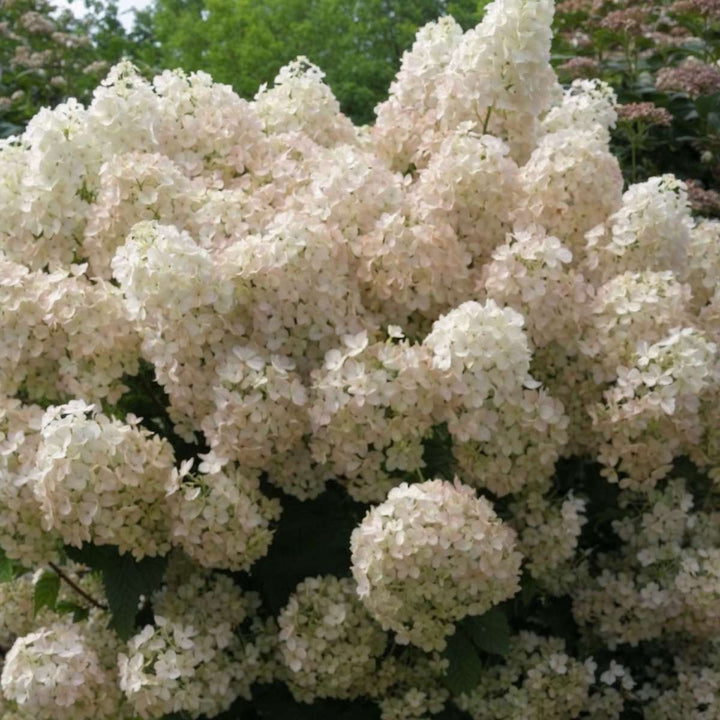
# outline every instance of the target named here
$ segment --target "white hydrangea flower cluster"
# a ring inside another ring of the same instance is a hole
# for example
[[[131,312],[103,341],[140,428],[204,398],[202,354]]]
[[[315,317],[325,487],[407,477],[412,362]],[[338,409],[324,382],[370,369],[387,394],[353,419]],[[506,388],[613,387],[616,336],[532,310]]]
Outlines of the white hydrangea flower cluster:
[[[457,482],[433,480],[414,485],[402,484],[390,491],[386,501],[370,510],[351,537],[352,571],[358,586],[358,595],[372,616],[385,628],[397,632],[396,641],[402,644],[411,643],[427,651],[442,650],[455,622],[468,615],[478,615],[517,593],[521,555],[515,551],[515,533],[498,519],[487,500],[477,497],[472,489]]]
[[[488,5],[481,23],[462,37],[447,66],[445,80],[438,91],[441,120],[444,127],[451,129],[463,122],[471,122],[508,141],[513,157],[522,162],[527,159],[535,143],[538,132],[538,115],[548,109],[560,90],[556,77],[549,63],[552,34],[550,28],[554,12],[554,3],[550,1],[509,0]]]
[[[443,682],[444,676],[448,668],[448,660],[439,653],[424,654],[409,645],[398,658],[391,655],[384,659],[374,679],[374,686],[370,694],[376,697],[381,714],[381,720],[401,720],[421,719],[441,713],[450,695]]]
[[[35,621],[33,574],[27,573],[10,581],[0,583],[0,647],[9,648],[17,637],[28,634],[34,627]]]
[[[281,509],[279,501],[267,498],[260,490],[257,474],[244,473],[234,463],[214,472],[209,457],[200,467],[201,473],[185,476],[179,486],[167,498],[173,544],[183,549],[187,555],[204,567],[247,571],[256,560],[266,554],[273,537],[273,524],[280,518]]]
[[[603,403],[589,410],[602,440],[598,449],[598,459],[603,465],[606,476],[626,487],[652,486],[670,471],[673,458],[681,454],[684,447],[689,447],[703,434],[698,402],[707,388],[716,386],[718,377],[717,346],[708,340],[703,333],[692,328],[675,328],[669,335],[656,343],[639,342],[628,365],[617,367],[618,378],[605,393]]]
[[[604,646],[666,641],[679,670],[651,680],[638,696],[659,717],[714,713],[717,661],[680,650],[719,632],[720,572],[717,489],[720,478],[720,222],[691,217],[685,184],[668,174],[626,188],[609,146],[617,99],[604,83],[579,80],[563,92],[550,67],[552,0],[492,0],[480,25],[466,33],[448,16],[421,29],[371,127],[353,128],[315,66],[299,57],[249,103],[203,73],[165,72],[149,82],[127,61],[116,65],[85,108],[74,100],[40,112],[21,135],[0,143],[0,549],[25,569],[63,563],[63,545],[110,544],[138,559],[180,548],[196,565],[171,564],[166,590],[143,600],[155,619],[122,648],[118,679],[118,642],[103,630],[108,616],[96,606],[85,623],[43,612],[30,623],[27,578],[0,588],[16,618],[0,619],[8,643],[19,636],[5,666],[3,719],[156,718],[171,712],[213,716],[249,694],[253,682],[285,681],[301,700],[365,696],[379,705],[383,720],[427,719],[447,703],[443,649],[455,623],[515,595],[523,571],[543,595],[569,594],[582,641]],[[525,633],[517,637],[510,658],[484,673],[479,689],[461,699],[474,716],[495,718],[618,717],[633,680],[616,662],[597,679],[593,662],[571,659],[559,641]],[[271,547],[281,508],[280,491],[308,501],[340,486],[347,511],[356,502],[377,503],[352,535],[354,581],[323,577],[302,581],[276,623],[230,576],[249,571]],[[617,487],[566,484],[558,461],[580,453]],[[615,520],[616,549],[589,547],[603,511]],[[675,480],[677,461],[686,456],[697,466],[686,485]],[[457,483],[421,480],[424,469],[433,477],[459,475]],[[402,647],[382,651],[389,630]]]
[[[609,130],[614,127],[617,120],[617,114],[616,109],[617,97],[612,87],[603,81],[596,79],[589,80],[577,79],[563,92],[562,102],[549,110],[542,120],[542,128],[547,134],[575,128],[591,129],[597,132],[606,143],[609,138]]]
[[[308,703],[320,697],[351,698],[370,693],[376,680],[378,664],[388,642],[387,635],[371,617],[357,596],[353,579],[324,576],[307,579],[298,585],[278,617],[280,656],[285,667],[288,686],[297,699]]]
[[[687,658],[676,656],[673,676],[662,693],[651,693],[656,696],[646,705],[644,716],[649,720],[672,720],[679,717],[696,718],[700,720],[710,720],[720,714],[720,650],[716,644],[701,658]]]
[[[121,702],[117,685],[112,676],[101,663],[97,653],[75,623],[57,622],[18,639],[7,654],[2,672],[2,688],[4,695],[37,720],[65,720],[70,717],[86,720],[97,718],[110,720],[116,718]]]
[[[585,501],[571,495],[560,502],[553,503],[544,495],[532,491],[519,496],[519,500],[510,507],[513,515],[511,524],[518,534],[518,548],[526,560],[526,567],[531,576],[550,592],[559,595],[568,590],[577,578],[571,563],[575,558],[579,537],[586,520],[585,513]]]
[[[572,252],[556,237],[546,235],[543,227],[530,225],[521,230],[517,227],[512,234],[508,234],[506,242],[493,250],[492,260],[483,267],[482,290],[499,305],[511,307],[524,316],[529,341],[534,348],[544,348],[552,343],[565,345],[565,356],[577,354],[572,337],[584,318],[584,310],[594,290],[580,273],[568,267],[573,258]]]
[[[564,641],[559,638],[544,638],[530,632],[522,632],[512,639],[511,649],[504,662],[492,668],[484,675],[476,689],[455,699],[457,706],[470,714],[473,720],[561,720],[583,716],[583,712],[591,711],[591,718],[620,718],[619,713],[613,712],[613,695],[598,698],[599,693],[593,693],[597,666],[593,660],[581,662],[567,654]],[[633,680],[623,667],[612,661],[614,673],[603,681],[612,686],[616,677],[621,678],[624,688],[633,688]]]
[[[258,675],[258,655],[251,642],[246,644],[236,631],[254,613],[259,600],[251,594],[244,594],[228,576],[196,572],[179,577],[171,578],[171,585],[159,593],[154,602],[154,622],[128,641],[126,650],[118,655],[119,685],[136,713],[142,718],[159,718],[169,713],[182,712],[193,718],[205,715],[211,717],[225,711],[238,696],[249,697],[249,688]]]
[[[81,401],[73,401],[65,405],[52,407],[43,416],[34,477],[34,492],[42,513],[43,527],[58,533],[66,543],[79,547],[85,542],[117,545],[121,552],[129,552],[139,559],[147,555],[163,555],[170,549],[170,532],[164,497],[178,481],[172,445],[135,424],[126,424],[108,417]]]
[[[31,568],[34,564],[56,559],[60,540],[55,532],[47,532],[42,522],[42,517],[35,497],[33,475],[37,451],[41,440],[41,428],[44,411],[37,405],[23,405],[19,400],[3,397],[0,403],[0,547],[8,558],[20,561]]]
[[[396,342],[369,344],[366,333],[344,337],[343,350],[333,349],[326,355],[324,368],[313,372],[313,387],[315,399],[310,411],[314,431],[311,446],[314,460],[329,467],[336,476],[340,476],[353,498],[365,502],[381,502],[396,483],[400,473],[413,473],[423,468],[423,441],[431,432],[436,398],[428,384],[428,354],[422,346],[411,346],[399,337],[403,333],[395,327]]]
[[[379,156],[395,170],[404,172],[411,164],[417,167],[425,167],[429,155],[428,147],[432,146],[436,128],[442,116],[438,103],[439,91],[447,81],[447,66],[463,37],[462,27],[449,15],[428,24],[419,30],[412,48],[403,55],[400,69],[395,80],[391,85],[388,100],[376,107],[377,120],[372,129],[373,139]]]
[[[623,194],[621,207],[603,223],[590,230],[587,235],[587,270],[594,280],[602,282],[622,272],[653,270],[672,270],[680,278],[684,277],[688,267],[688,248],[693,224],[688,209],[687,189],[684,184],[671,175],[663,175],[632,186]]]
[[[141,323],[144,355],[154,364],[157,379],[169,395],[171,415],[180,432],[191,435],[201,419],[212,411],[211,387],[213,371],[226,344],[221,342],[227,331],[222,313],[232,304],[232,290],[218,282],[213,261],[208,251],[198,246],[189,234],[169,225],[161,225],[153,221],[135,225],[125,244],[119,248],[112,260],[112,272],[124,293],[129,314]]]
[[[526,485],[543,485],[552,474],[556,460],[567,439],[566,432],[567,421],[561,404],[548,395],[529,374],[531,351],[523,329],[524,317],[510,308],[501,308],[491,299],[483,305],[470,300],[438,319],[423,343],[430,351],[436,392],[445,402],[439,406],[438,419],[447,422],[453,441],[453,451],[466,480],[471,484],[488,489],[498,495],[516,492]]]
[[[11,261],[0,252],[0,392],[11,396],[20,392],[32,399],[57,399],[74,396],[115,402],[126,388],[121,381],[123,375],[138,372],[139,336],[127,317],[122,296],[115,287],[100,280],[89,280],[84,274],[86,265],[74,265],[54,272],[30,271],[25,265]]]
[[[516,220],[524,224],[540,224],[550,234],[558,237],[580,260],[585,250],[585,234],[620,207],[623,181],[618,161],[609,151],[606,140],[598,133],[596,126],[587,127],[584,123],[544,134],[520,171],[520,185],[528,199],[516,210]]]
[[[62,720],[97,717],[113,720],[129,720],[134,714],[121,695],[117,674],[117,655],[123,642],[107,626],[108,615],[102,608],[107,601],[100,578],[89,572],[84,566],[68,563],[51,571],[62,574],[56,608],[44,607],[36,613],[34,596],[37,587],[49,570],[26,573],[0,585],[3,601],[0,611],[0,621],[7,643],[2,679],[3,694],[0,709],[7,720]],[[64,605],[79,612],[80,616],[73,619]]]
[[[263,85],[254,99],[253,107],[269,135],[302,131],[319,144],[328,146],[354,141],[355,130],[350,120],[340,112],[339,103],[323,80],[324,72],[305,57],[301,56],[280,70],[271,89]]]
[[[680,283],[672,272],[643,271],[639,272],[625,272],[615,276],[600,286],[588,307],[589,315],[580,345],[581,352],[593,360],[594,377],[599,385],[617,378],[617,367],[628,363],[636,350],[638,342],[655,343],[660,341],[673,329],[690,323],[690,287]]]
[[[432,156],[427,166],[419,172],[417,182],[410,199],[420,220],[435,226],[446,224],[450,226],[464,248],[470,253],[474,266],[479,268],[485,263],[501,237],[509,230],[511,215],[519,203],[521,191],[516,163],[508,157],[509,149],[503,141],[491,135],[478,135],[462,127],[447,138]]]
[[[50,625],[58,620],[60,614],[46,606],[35,611],[35,593],[37,585],[45,574],[56,571],[38,569],[34,572],[27,572],[3,581],[0,585],[0,646],[7,651],[18,637],[24,636],[43,627]],[[61,566],[61,572],[77,586],[91,597],[104,598],[102,586],[97,577],[87,571],[83,566],[69,563]],[[85,608],[86,600],[80,597],[75,590],[65,583],[61,581],[57,598],[62,602],[71,603],[74,608]],[[112,634],[104,631],[91,640],[104,663],[107,653],[101,647],[102,643],[107,643]],[[97,630],[96,614],[91,617],[83,628]]]
[[[688,269],[687,280],[691,286],[694,305],[697,309],[701,309],[711,301],[713,297],[717,295],[717,279],[720,272],[720,220],[708,219],[700,219],[690,232],[690,241],[687,248],[688,256]]]
[[[605,554],[600,557],[601,572],[588,586],[576,588],[573,594],[573,611],[578,621],[592,626],[592,630],[612,647],[619,643],[633,644],[657,638],[663,634],[683,632],[699,638],[717,636],[720,619],[720,562],[718,512],[693,511],[693,498],[681,479],[669,483],[664,491],[656,490],[651,494],[645,512],[613,523],[614,528],[625,544],[618,555]],[[626,495],[626,502],[638,501],[631,495]]]
[[[220,456],[232,459],[248,468],[265,469],[272,459],[294,452],[304,436],[309,433],[309,423],[305,406],[309,400],[306,387],[297,372],[294,360],[284,355],[268,355],[260,348],[249,345],[234,347],[217,369],[214,397],[215,412],[203,421],[203,430],[214,452]]]
[[[167,156],[157,153],[130,153],[118,156],[113,162],[107,162],[101,167],[96,201],[90,209],[83,244],[93,271],[102,277],[109,277],[111,262],[117,248],[123,244],[133,226],[139,222],[162,218],[164,223],[183,227],[201,204],[204,187],[197,179],[191,179]]]

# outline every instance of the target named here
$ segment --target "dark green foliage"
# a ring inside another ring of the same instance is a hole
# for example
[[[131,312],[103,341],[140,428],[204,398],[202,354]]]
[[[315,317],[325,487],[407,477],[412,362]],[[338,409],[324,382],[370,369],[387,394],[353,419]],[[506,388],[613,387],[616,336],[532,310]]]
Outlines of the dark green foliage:
[[[350,566],[350,534],[365,514],[366,506],[354,501],[337,485],[331,484],[324,493],[314,500],[302,502],[289,496],[282,496],[283,514],[268,554],[253,565],[249,583],[256,585],[263,597],[266,607],[276,615],[285,605],[289,596],[300,582],[308,577],[330,574],[340,577],[348,575]]]
[[[509,652],[510,646],[510,627],[506,616],[502,609],[496,606],[491,609],[481,616],[470,617],[461,622],[461,628],[470,638],[476,647],[486,653],[503,656]]]
[[[456,463],[452,453],[452,441],[446,423],[433,427],[431,437],[424,442],[423,460],[425,464],[423,475],[427,478],[442,478],[451,481],[455,475]]]
[[[141,596],[147,597],[161,585],[168,558],[147,558],[137,561],[129,554],[120,554],[115,546],[96,546],[85,544],[81,549],[73,548],[66,549],[68,555],[72,560],[83,563],[92,569],[101,572],[103,582],[112,619],[110,625],[122,639],[127,640],[134,634]]]
[[[60,577],[53,571],[46,570],[42,572],[34,587],[34,613],[36,614],[45,607],[53,611],[56,607],[60,586]]]
[[[448,639],[445,655],[450,663],[444,682],[449,691],[455,695],[468,692],[475,688],[482,678],[484,667],[476,646],[462,628],[457,628],[455,634]]]
[[[0,583],[8,582],[14,579],[17,575],[14,562],[7,557],[4,552],[0,547]]]
[[[468,617],[458,623],[455,633],[448,640],[445,655],[450,664],[445,679],[446,687],[455,695],[471,691],[479,682],[487,664],[497,661],[497,656],[505,656],[510,650],[510,628],[506,614],[501,607],[495,607],[481,616]]]
[[[72,614],[73,622],[80,622],[88,618],[89,614],[89,608],[79,605],[76,603],[64,600],[59,600],[56,604],[54,609],[59,615]]]
[[[199,454],[208,452],[209,448],[204,442],[204,438],[200,437],[195,445],[186,441],[175,433],[173,424],[168,414],[169,399],[165,391],[156,381],[154,366],[141,359],[138,373],[133,376],[123,376],[123,382],[129,389],[115,405],[104,404],[102,411],[123,421],[130,412],[141,419],[140,424],[152,432],[162,436],[170,442],[173,447],[177,463],[190,458],[196,458]]]

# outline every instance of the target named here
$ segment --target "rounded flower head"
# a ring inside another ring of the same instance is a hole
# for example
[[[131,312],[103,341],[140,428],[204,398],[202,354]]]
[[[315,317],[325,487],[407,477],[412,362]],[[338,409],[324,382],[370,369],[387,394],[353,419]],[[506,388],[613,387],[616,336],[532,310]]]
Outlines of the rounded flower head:
[[[170,549],[169,537],[170,531],[164,499],[167,490],[173,488],[177,478],[172,447],[168,442],[135,425],[126,424],[97,412],[81,401],[74,401],[65,405],[48,409],[42,419],[41,440],[37,458],[35,496],[41,506],[46,529],[55,531],[69,544],[79,547],[85,542],[117,545],[121,552],[131,552],[137,559],[147,555],[162,555]]]
[[[370,510],[351,538],[352,569],[361,599],[372,616],[385,628],[396,632],[400,644],[412,643],[427,651],[444,648],[447,636],[453,633],[453,623],[468,615],[479,615],[494,605],[514,595],[519,588],[520,553],[515,551],[515,533],[499,520],[487,499],[476,497],[474,491],[458,482],[435,480],[413,485],[404,483],[390,491],[386,501]]]
[[[2,689],[6,698],[12,700],[38,720],[66,720],[71,717],[75,720],[108,719],[115,717],[120,699],[119,694],[110,676],[102,667],[97,654],[87,643],[77,626],[56,623],[18,639],[7,654],[2,674]]]
[[[271,525],[279,518],[281,510],[279,501],[269,499],[260,491],[257,473],[243,473],[232,464],[216,472],[207,472],[185,477],[178,490],[168,497],[168,507],[172,522],[173,543],[181,547],[191,557],[203,566],[247,571],[256,560],[266,554],[275,532]]]
[[[238,630],[253,614],[259,603],[255,596],[241,591],[228,576],[193,571],[182,563],[175,565],[171,563],[167,577],[169,584],[153,597],[154,623],[146,626],[129,640],[125,651],[118,656],[119,684],[136,714],[144,720],[159,718],[172,713],[181,713],[191,718],[212,717],[226,710],[238,696],[249,697],[249,687],[257,678],[258,665],[256,648],[246,632],[241,635]]]
[[[311,702],[318,697],[351,698],[368,692],[373,683],[379,660],[387,643],[386,634],[369,615],[357,597],[354,582],[349,578],[338,579],[332,575],[307,579],[298,585],[278,619],[281,659],[288,670],[287,675],[291,691],[298,699]]]

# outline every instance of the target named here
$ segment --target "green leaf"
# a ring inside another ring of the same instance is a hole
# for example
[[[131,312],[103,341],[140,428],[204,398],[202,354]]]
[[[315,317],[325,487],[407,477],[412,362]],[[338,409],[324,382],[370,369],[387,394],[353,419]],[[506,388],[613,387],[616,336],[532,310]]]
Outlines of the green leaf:
[[[433,427],[431,436],[425,439],[423,443],[423,460],[425,464],[423,473],[426,478],[435,478],[439,477],[449,480],[453,479],[456,467],[456,462],[452,452],[452,439],[445,423]]]
[[[119,557],[117,561],[103,570],[103,580],[110,609],[113,617],[111,625],[122,639],[127,640],[134,634],[136,617],[141,594],[147,596],[160,586],[167,562],[164,558],[145,558],[139,562],[134,560],[128,553]]]
[[[523,605],[527,607],[541,594],[540,587],[534,579],[529,573],[525,573],[521,580],[521,588],[519,598]]]
[[[289,596],[295,589],[298,583],[308,577],[330,574],[340,577],[348,574],[350,563],[350,535],[362,519],[366,509],[364,505],[354,502],[343,489],[331,482],[326,491],[313,500],[301,501],[289,496],[282,497],[283,515],[268,554],[252,566],[252,579],[258,583],[266,605],[271,612],[278,613],[286,604]]]
[[[102,546],[84,545],[81,549],[73,548],[65,548],[70,558],[101,572],[108,603],[112,617],[110,625],[122,640],[128,640],[135,632],[135,623],[141,596],[148,596],[159,587],[162,581],[167,563],[167,558],[145,558],[138,562],[129,554],[120,554],[115,546]]]
[[[4,550],[0,549],[0,583],[12,581],[15,577],[15,567],[13,561],[6,557]]]
[[[454,696],[469,692],[476,687],[480,680],[484,671],[483,664],[473,643],[459,626],[455,633],[448,640],[445,656],[449,662],[449,667],[443,680],[445,685]]]
[[[494,607],[481,616],[466,618],[462,623],[463,631],[467,633],[477,648],[489,654],[504,656],[510,651],[510,627],[505,613],[499,607]]]
[[[75,603],[65,600],[61,600],[56,603],[55,610],[60,615],[72,613],[74,622],[79,622],[85,620],[89,615],[89,608],[81,606]]]
[[[44,607],[54,610],[56,605],[60,587],[60,578],[55,572],[49,571],[44,571],[35,584],[34,591],[34,610],[35,616]]]

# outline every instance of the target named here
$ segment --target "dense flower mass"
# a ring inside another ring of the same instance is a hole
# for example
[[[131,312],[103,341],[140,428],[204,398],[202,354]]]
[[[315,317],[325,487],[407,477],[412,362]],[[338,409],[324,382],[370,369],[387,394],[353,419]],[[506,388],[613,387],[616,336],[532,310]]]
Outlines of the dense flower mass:
[[[338,579],[332,576],[307,579],[298,586],[278,618],[280,656],[287,670],[287,681],[293,694],[300,699],[310,703],[318,697],[352,698],[372,691],[378,662],[387,644],[387,637],[378,624],[374,622],[358,599],[354,582],[349,578]]]
[[[249,102],[203,73],[165,72],[148,82],[128,61],[113,67],[86,107],[74,100],[39,112],[22,135],[0,141],[0,640],[3,651],[1,720],[159,720],[167,716],[203,718],[281,703],[316,704],[328,718],[349,700],[389,720],[426,720],[450,705],[476,720],[571,720],[717,718],[720,681],[720,222],[692,215],[688,185],[669,173],[624,188],[620,165],[610,151],[610,130],[651,120],[651,108],[619,108],[614,92],[600,80],[578,79],[563,89],[550,66],[552,1],[493,0],[479,26],[465,33],[447,16],[421,29],[372,125],[358,129],[343,115],[319,68],[301,56]],[[712,85],[712,71],[692,79],[690,64],[657,80],[665,89],[693,95]],[[642,12],[620,8],[606,18],[606,30],[641,38]]]
[[[517,593],[521,555],[515,551],[515,534],[500,521],[484,498],[477,498],[471,487],[436,480],[410,486],[404,483],[390,491],[387,500],[370,511],[351,538],[352,566],[359,597],[372,616],[387,629],[395,630],[398,643],[412,643],[427,651],[444,649],[446,636],[453,632],[453,623],[467,615],[478,615]]]
[[[128,641],[126,650],[117,656],[119,683],[134,711],[142,718],[158,718],[174,712],[183,712],[194,718],[204,715],[213,716],[227,709],[236,697],[249,694],[249,687],[261,671],[260,649],[263,643],[254,637],[245,644],[236,631],[257,609],[257,598],[251,594],[244,594],[227,576],[206,574],[191,569],[189,575],[176,575],[154,600],[154,620]]]

